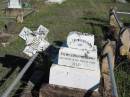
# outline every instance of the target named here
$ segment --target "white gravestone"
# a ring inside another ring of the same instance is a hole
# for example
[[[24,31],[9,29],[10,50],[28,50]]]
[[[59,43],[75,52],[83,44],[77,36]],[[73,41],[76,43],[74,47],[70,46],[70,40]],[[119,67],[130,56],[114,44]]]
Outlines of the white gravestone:
[[[94,87],[96,88],[94,90],[97,91],[98,89],[98,85],[100,82],[100,71],[98,66],[98,70],[93,71],[84,69],[72,68],[64,66],[58,65],[53,64],[51,67],[50,71],[50,75],[49,84],[60,85],[60,86],[64,86],[72,88],[76,88],[88,90],[91,89],[93,90]]]
[[[22,8],[21,0],[9,0],[8,4],[8,8]]]
[[[45,38],[47,35],[49,31],[47,28],[41,25],[40,25],[37,30],[38,31],[31,31],[29,28],[25,27],[23,28],[19,35],[20,37],[26,41],[26,45],[27,45],[23,51],[24,53],[31,57],[33,55],[37,52],[41,52],[47,49],[49,46],[50,45],[49,42],[46,41]]]
[[[84,51],[82,50],[68,48],[64,47],[60,48],[59,53],[58,59],[58,63],[59,65],[63,65],[77,68],[81,68],[86,69],[95,70],[99,64],[98,65],[97,52],[97,47],[95,46],[94,45],[93,50]]]
[[[61,4],[66,0],[47,0],[46,3],[56,3]]]
[[[86,34],[79,32],[70,32],[67,38],[67,42],[68,48],[66,47],[61,47],[59,51],[58,62],[58,64],[53,64],[50,69],[50,74],[49,83],[51,84],[63,86],[74,88],[76,88],[88,90],[93,90],[97,91],[98,89],[98,85],[100,82],[100,69],[98,57],[97,52],[97,46],[94,45],[94,35]]]
[[[72,48],[86,50],[92,50],[94,45],[94,35],[86,33],[83,33],[75,31],[74,32],[70,32],[67,38],[67,44],[69,48]]]

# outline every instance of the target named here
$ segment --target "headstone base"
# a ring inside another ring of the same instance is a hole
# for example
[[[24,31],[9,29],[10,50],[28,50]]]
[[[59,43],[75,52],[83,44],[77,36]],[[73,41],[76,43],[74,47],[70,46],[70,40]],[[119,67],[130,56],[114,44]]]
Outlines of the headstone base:
[[[100,82],[100,70],[96,70],[94,71],[83,69],[73,68],[65,66],[64,66],[53,64],[50,70],[50,75],[49,84],[51,84],[63,86],[74,88],[76,88],[88,90],[92,90],[96,91],[98,90],[98,86]]]
[[[100,92],[95,91],[91,92],[92,91],[86,91],[78,89],[74,89],[76,88],[72,89],[64,87],[60,87],[55,85],[45,84],[43,84],[42,88],[41,86],[39,97],[101,97],[99,93]]]

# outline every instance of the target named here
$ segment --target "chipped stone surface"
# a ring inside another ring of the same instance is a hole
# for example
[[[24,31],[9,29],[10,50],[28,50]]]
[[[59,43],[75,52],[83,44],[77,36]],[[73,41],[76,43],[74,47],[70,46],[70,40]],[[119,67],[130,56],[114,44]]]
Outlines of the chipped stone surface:
[[[86,33],[83,33],[75,31],[74,32],[70,32],[67,38],[67,44],[69,48],[72,48],[86,50],[92,50],[94,45],[94,35]]]

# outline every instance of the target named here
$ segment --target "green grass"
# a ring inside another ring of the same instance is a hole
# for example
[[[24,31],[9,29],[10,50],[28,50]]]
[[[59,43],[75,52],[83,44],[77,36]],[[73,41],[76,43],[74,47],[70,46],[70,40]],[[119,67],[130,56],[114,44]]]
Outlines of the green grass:
[[[22,52],[25,46],[25,42],[17,36],[22,28],[23,27],[25,26],[31,28],[32,30],[36,30],[39,25],[41,24],[47,27],[50,31],[48,35],[48,38],[49,42],[53,43],[53,41],[61,41],[66,40],[66,38],[67,36],[70,31],[77,31],[89,33],[93,33],[95,35],[96,39],[96,45],[97,43],[98,47],[101,47],[101,41],[103,38],[103,33],[105,32],[104,28],[108,26],[109,14],[109,9],[114,6],[118,6],[116,7],[121,11],[130,11],[130,4],[124,4],[114,3],[110,1],[112,0],[65,0],[67,1],[60,5],[59,4],[45,5],[43,1],[41,0],[33,0],[31,1],[33,6],[36,7],[36,12],[27,17],[24,21],[23,24],[17,24],[15,29],[14,30],[15,33],[12,38],[8,39],[10,40],[10,44],[6,47],[0,47],[0,54],[7,54],[23,56],[25,55]],[[0,19],[0,28],[1,30],[4,24],[5,23],[9,21],[1,19]],[[3,72],[8,68],[3,68],[1,64],[0,66],[0,70],[1,68],[0,74],[2,77]],[[120,73],[123,74],[121,73],[123,72],[118,72],[116,77],[118,81],[119,79],[124,80],[121,76],[120,78]],[[124,21],[129,21],[130,19],[129,17],[121,19]],[[119,97],[129,97],[129,96],[125,94],[125,95],[122,96],[122,95]],[[7,88],[7,84],[6,86],[5,85],[1,87]],[[122,84],[118,83],[118,84],[120,88]],[[10,83],[13,80],[9,80],[10,81],[6,84]],[[122,87],[121,90],[125,89],[126,88]],[[2,15],[1,11],[0,13],[0,17]],[[2,91],[1,88],[0,86],[0,90]],[[0,0],[1,3],[2,0]]]
[[[115,69],[115,76],[117,83],[118,89],[119,97],[130,97],[130,65],[129,67],[130,61],[129,60],[125,60],[125,61],[119,63]]]

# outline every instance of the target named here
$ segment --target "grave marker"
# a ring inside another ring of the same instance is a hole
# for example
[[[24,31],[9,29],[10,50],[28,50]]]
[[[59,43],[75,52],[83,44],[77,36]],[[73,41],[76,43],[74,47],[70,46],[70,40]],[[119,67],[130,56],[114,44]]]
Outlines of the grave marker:
[[[58,59],[58,63],[59,65],[63,65],[72,67],[79,68],[94,70],[97,68],[98,64],[97,59],[98,61],[97,56],[97,49],[91,50],[93,51],[84,51],[76,49],[74,49],[63,47],[64,48],[60,48],[59,53]],[[96,48],[96,46],[94,47]]]
[[[69,87],[83,89],[88,90],[90,90],[88,89],[97,91],[98,90],[98,86],[100,81],[100,70],[99,61],[97,57],[98,57],[97,52],[97,47],[98,46],[94,45],[94,35],[92,35],[85,33],[78,32],[74,31],[76,32],[70,32],[67,38],[67,43],[68,47],[61,47],[59,51],[58,60],[58,64],[53,64],[50,69],[50,74],[49,83],[51,84],[63,86]]]
[[[56,3],[61,4],[66,0],[48,0],[45,2],[50,3]]]
[[[8,8],[22,8],[21,0],[9,0],[8,4]]]
[[[29,56],[31,57],[33,55],[37,53],[35,52],[41,52],[47,49],[49,46],[50,45],[49,42],[46,41],[45,38],[47,35],[49,31],[48,29],[41,25],[40,25],[38,29],[37,30],[37,31],[32,32],[31,30],[26,27],[23,28],[19,35],[20,37],[26,41],[26,45],[27,45],[24,50],[23,52]]]

